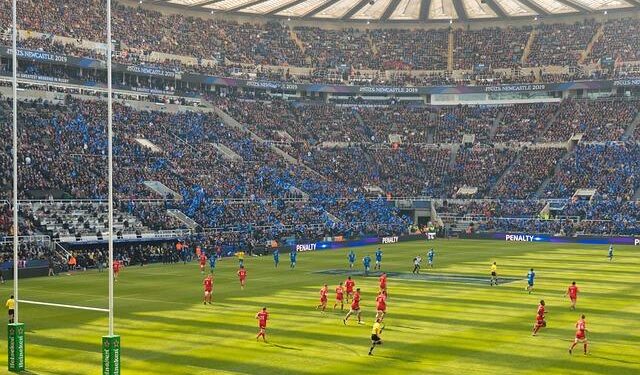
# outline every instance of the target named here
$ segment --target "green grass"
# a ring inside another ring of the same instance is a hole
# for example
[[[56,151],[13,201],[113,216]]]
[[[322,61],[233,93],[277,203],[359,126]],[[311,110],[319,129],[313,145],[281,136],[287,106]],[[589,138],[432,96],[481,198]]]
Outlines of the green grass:
[[[451,282],[389,280],[388,312],[382,346],[377,348],[374,357],[367,356],[378,279],[355,278],[363,293],[364,326],[342,324],[343,313],[314,311],[320,286],[326,282],[332,288],[345,277],[313,273],[320,270],[346,268],[346,249],[299,254],[297,270],[289,270],[287,254],[283,254],[280,269],[274,269],[271,257],[248,258],[248,287],[241,292],[235,273],[237,261],[225,258],[217,267],[213,306],[201,305],[202,281],[196,262],[187,265],[131,267],[124,270],[116,287],[116,333],[122,336],[122,374],[355,374],[359,373],[392,374],[640,374],[640,359],[638,355],[640,307],[639,248],[617,246],[613,264],[606,260],[606,246],[593,246],[442,240],[433,243],[437,251],[433,273],[488,276],[490,262],[497,260],[499,275],[523,280],[495,287]],[[101,362],[100,339],[106,332],[107,318],[105,313],[21,304],[21,317],[27,328],[26,366],[32,374],[98,374]],[[69,276],[23,280],[20,285],[21,299],[100,307],[107,307],[107,274],[93,271]],[[385,271],[411,272],[411,258],[420,253],[424,258],[427,247],[422,241],[383,246]],[[571,358],[566,351],[574,334],[574,324],[580,313],[586,313],[591,342],[590,355],[584,358],[578,349]],[[269,343],[256,342],[257,323],[254,315],[264,305],[271,311],[268,333]],[[547,300],[547,327],[536,338],[530,335],[537,305],[540,298]],[[573,279],[581,289],[577,311],[571,311],[563,292]],[[531,266],[538,271],[535,294],[526,294],[524,276]],[[355,249],[359,260],[366,253],[373,254],[373,247]],[[6,354],[0,364],[0,374],[6,370]],[[8,295],[12,285],[6,283],[1,290]],[[0,350],[6,353],[6,340],[0,340]]]

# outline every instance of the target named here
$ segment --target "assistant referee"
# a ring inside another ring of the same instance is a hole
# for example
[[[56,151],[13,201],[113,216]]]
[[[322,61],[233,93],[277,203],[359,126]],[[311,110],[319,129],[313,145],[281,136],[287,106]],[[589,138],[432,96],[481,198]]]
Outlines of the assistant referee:
[[[7,308],[8,309],[9,323],[14,323],[14,314],[15,306],[16,302],[13,295],[11,295],[11,297],[7,300],[5,305]]]

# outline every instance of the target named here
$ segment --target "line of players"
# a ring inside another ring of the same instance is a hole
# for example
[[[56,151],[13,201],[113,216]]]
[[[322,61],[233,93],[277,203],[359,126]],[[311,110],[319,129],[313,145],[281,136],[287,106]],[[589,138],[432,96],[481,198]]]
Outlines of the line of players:
[[[344,283],[340,283],[336,288],[336,300],[333,307],[334,311],[340,304],[340,311],[344,311],[344,305],[351,303],[349,311],[342,321],[346,325],[351,316],[356,315],[359,324],[363,324],[360,306],[361,297],[360,288],[355,288],[355,281],[349,275]],[[376,300],[376,315],[371,337],[372,345],[368,354],[372,356],[375,346],[383,344],[380,335],[384,328],[382,322],[386,313],[387,303],[387,276],[385,272],[379,278],[379,290]],[[213,286],[214,280],[213,273],[216,263],[216,256],[209,257],[210,265],[210,271],[203,281],[204,291],[203,304],[212,304]],[[256,337],[258,341],[261,337],[266,343],[266,328],[269,314],[265,306],[254,316],[258,321],[259,331]],[[237,273],[242,290],[246,284],[247,272],[244,266],[244,252],[235,253],[240,264]],[[320,292],[320,303],[316,308],[324,313],[327,308],[329,288],[325,283]],[[204,275],[207,259],[205,252],[199,256],[200,272]],[[376,261],[375,269],[381,269],[382,252],[379,247],[375,253]],[[290,252],[290,267],[295,268],[297,261],[297,252]],[[366,256],[362,261],[365,268],[365,274],[368,274],[370,265],[370,257]],[[348,255],[349,265],[352,269],[355,262],[355,254],[352,250]],[[277,269],[279,262],[279,254],[277,250],[273,254],[274,264]]]
[[[579,342],[583,343],[584,351],[584,355],[587,355],[588,343],[586,336],[587,329],[586,328],[586,323],[585,316],[584,313],[575,325],[576,329],[576,334],[573,342],[569,349],[569,353],[572,354],[573,349]],[[535,323],[533,327],[532,336],[536,336],[540,329],[546,327],[547,324],[545,318],[546,313],[548,313],[544,300],[540,300],[537,310]],[[577,286],[575,281],[573,281],[566,291],[565,296],[569,296],[571,303],[570,310],[575,310],[579,289]],[[536,273],[532,267],[528,272],[526,277],[527,281],[526,289],[530,295],[533,291]],[[491,271],[490,286],[498,285],[497,268],[497,263],[493,262],[491,265]],[[610,262],[613,255],[612,248],[610,246],[609,253]]]
[[[588,340],[586,334],[589,330],[586,327],[586,317],[583,313],[575,324],[576,332],[573,342],[569,348],[569,354],[572,354],[575,346],[582,342],[584,355],[588,354]],[[539,331],[547,325],[545,317],[548,312],[546,308],[545,300],[540,300],[537,310],[536,316],[536,320],[533,327],[532,336],[536,336]],[[564,297],[569,297],[570,301],[570,308],[572,311],[576,309],[577,300],[580,290],[574,280],[566,290]],[[531,294],[534,288],[535,272],[532,267],[527,274],[527,285],[526,290]],[[498,285],[497,272],[497,265],[494,261],[491,266],[491,285]],[[607,254],[610,263],[613,261],[614,251],[613,246],[610,244]]]
[[[360,303],[361,299],[360,288],[355,288],[355,281],[349,275],[343,284],[342,281],[335,289],[336,298],[333,308],[334,311],[340,304],[340,311],[344,311],[344,304],[351,302],[350,309],[343,320],[345,326],[351,315],[356,315],[359,324],[363,324],[361,317]],[[379,278],[379,290],[376,299],[376,320],[382,321],[386,313],[387,293],[387,276],[385,272]],[[327,309],[329,289],[326,283],[320,290],[320,304],[316,306],[316,310],[320,309],[323,314]]]
[[[338,285],[335,290],[336,298],[333,310],[340,304],[340,310],[344,311],[344,303],[351,303],[350,310],[342,321],[346,325],[351,315],[356,315],[359,324],[363,324],[361,317],[360,301],[361,299],[360,288],[355,288],[355,282],[350,275],[345,282]],[[368,355],[372,355],[375,346],[383,343],[380,337],[383,329],[382,322],[386,314],[387,300],[387,274],[383,272],[379,279],[379,290],[376,300],[376,315],[375,322],[372,332],[372,345]],[[579,342],[583,343],[584,354],[587,355],[588,341],[586,335],[587,330],[586,325],[585,314],[575,323],[576,333],[574,341],[569,349],[570,355]],[[215,267],[216,257],[212,256],[210,260],[211,273],[203,281],[205,291],[204,304],[212,304],[213,277],[212,273]],[[536,319],[533,329],[532,335],[536,336],[540,329],[546,327],[545,315],[547,312],[544,300],[541,300],[537,310]],[[266,343],[266,324],[269,315],[265,307],[255,315],[259,322],[260,330],[256,339],[262,338]],[[244,265],[244,252],[236,254],[239,261],[239,268],[237,272],[242,290],[245,286],[247,274]],[[574,280],[565,293],[571,301],[571,309],[575,311],[579,289]],[[315,307],[324,313],[327,307],[329,288],[325,283],[320,290],[320,304]],[[526,290],[531,294],[534,288],[535,272],[532,267],[527,274],[527,285]],[[491,269],[490,286],[498,285],[497,268],[497,262],[492,262]],[[379,247],[375,252],[376,262],[375,269],[381,270],[382,252]],[[347,256],[350,269],[354,267],[356,256],[352,249]],[[366,276],[368,275],[371,259],[368,255],[362,258]],[[297,261],[297,252],[293,251],[290,254],[290,267],[295,268]],[[427,254],[429,267],[433,267],[433,260],[435,253],[432,247]],[[421,259],[418,255],[414,260],[414,268],[413,273],[419,273]],[[200,257],[200,268],[203,275],[207,258],[203,252]],[[611,263],[613,259],[613,245],[608,248],[608,258]],[[276,269],[279,263],[279,254],[277,250],[273,254]],[[114,272],[116,266],[114,261]]]

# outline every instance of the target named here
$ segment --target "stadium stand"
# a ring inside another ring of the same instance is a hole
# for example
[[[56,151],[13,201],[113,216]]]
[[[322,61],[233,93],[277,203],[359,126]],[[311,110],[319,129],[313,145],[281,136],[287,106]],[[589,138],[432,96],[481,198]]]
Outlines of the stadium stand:
[[[120,102],[115,105],[115,183],[118,229],[125,233],[193,230],[214,246],[237,247],[295,236],[299,238],[372,233],[406,233],[415,220],[402,214],[395,199],[422,197],[432,201],[448,223],[477,225],[476,230],[513,230],[571,234],[637,234],[638,165],[640,132],[637,93],[612,88],[594,95],[553,93],[541,100],[546,89],[532,95],[508,92],[502,97],[479,93],[475,104],[446,105],[410,90],[415,85],[456,85],[485,86],[638,77],[636,19],[597,19],[568,24],[455,29],[356,28],[334,29],[296,25],[283,22],[239,23],[211,17],[195,17],[118,4],[114,10],[115,62],[181,74],[195,73],[256,80],[326,84],[399,85],[401,90],[365,95],[283,92],[271,87],[241,89],[193,84],[143,75],[124,74],[116,80],[121,89],[147,91],[152,95],[118,94],[143,102],[188,104],[187,97],[197,98],[202,107],[184,106],[179,111]],[[26,96],[20,100],[19,198],[32,201],[24,206],[20,232],[54,236],[88,235],[104,231],[104,199],[106,195],[105,106],[101,99],[78,95],[83,89],[46,87],[64,93],[55,101]],[[95,43],[104,40],[104,12],[101,0],[22,1],[20,48],[104,60],[104,49]],[[19,63],[19,72],[32,77],[63,79],[98,88],[106,82],[105,71],[24,59]],[[10,199],[10,106],[6,98],[0,101],[1,146],[0,199]],[[5,30],[10,21],[9,2],[0,2],[0,30]],[[561,206],[549,221],[541,213],[552,200]],[[573,197],[578,189],[596,190],[590,202]],[[7,234],[9,219],[5,202],[0,217],[0,231]],[[3,56],[0,71],[6,77],[11,65]],[[37,250],[25,250],[29,256],[42,257]],[[163,249],[147,249],[162,258]],[[5,46],[10,42],[5,32],[0,39]],[[148,186],[161,186],[166,195]],[[78,12],[64,11],[72,5]],[[485,198],[479,201],[459,198]]]
[[[520,65],[526,44],[528,40],[531,28],[523,27],[525,28],[494,28],[478,30],[455,30],[454,68],[459,69],[470,70],[482,65],[488,69],[509,68]]]

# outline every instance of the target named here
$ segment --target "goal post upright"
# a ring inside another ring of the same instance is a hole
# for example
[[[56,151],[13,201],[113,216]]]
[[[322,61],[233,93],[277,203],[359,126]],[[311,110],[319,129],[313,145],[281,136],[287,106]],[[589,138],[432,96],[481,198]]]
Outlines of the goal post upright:
[[[12,182],[13,229],[13,281],[14,317],[13,322],[8,323],[8,370],[12,372],[20,372],[25,370],[25,333],[24,324],[19,322],[18,268],[19,264],[18,259],[19,224],[18,197],[18,165],[17,161],[18,135],[17,118],[18,114],[17,107],[17,0],[12,0],[12,93],[13,97],[12,108],[12,157],[13,161],[12,170],[13,177]]]
[[[120,375],[120,336],[114,334],[114,274],[113,265],[114,261],[113,224],[113,106],[112,73],[112,47],[111,0],[106,0],[106,47],[107,81],[107,97],[108,117],[107,121],[108,161],[108,255],[109,263],[108,268],[109,272],[108,277],[108,290],[109,294],[108,299],[108,334],[102,337],[102,375]]]
[[[8,371],[13,372],[21,372],[25,370],[25,330],[24,323],[19,323],[19,262],[18,258],[19,242],[18,172],[18,131],[17,118],[18,114],[17,97],[17,40],[18,36],[17,19],[17,0],[12,0],[12,93],[13,97],[12,136],[12,174],[13,252],[13,275],[14,321],[8,324],[7,330],[8,336]],[[102,375],[120,375],[120,337],[114,334],[114,305],[113,296],[114,292],[113,263],[114,258],[113,229],[113,128],[112,124],[113,114],[112,82],[111,5],[111,0],[107,0],[107,41],[106,45],[107,67],[108,117],[107,126],[108,148],[108,245],[109,270],[108,285],[109,292],[108,299],[109,303],[108,314],[108,334],[102,338]],[[62,307],[81,308],[76,306],[53,304],[49,304]],[[104,311],[104,309],[85,307],[89,310]],[[33,301],[25,301],[25,303],[40,304],[47,304]]]

